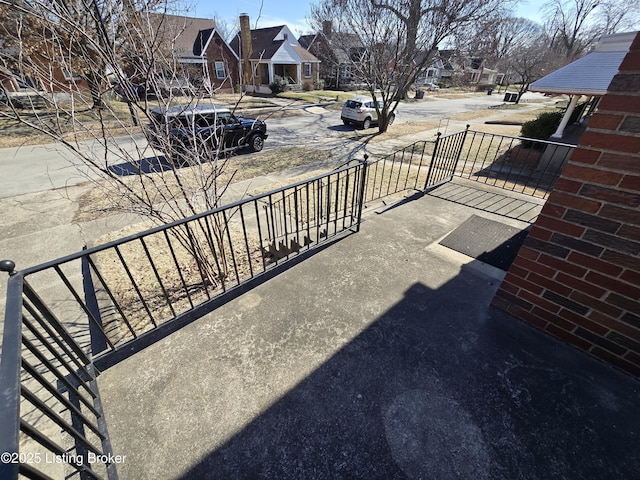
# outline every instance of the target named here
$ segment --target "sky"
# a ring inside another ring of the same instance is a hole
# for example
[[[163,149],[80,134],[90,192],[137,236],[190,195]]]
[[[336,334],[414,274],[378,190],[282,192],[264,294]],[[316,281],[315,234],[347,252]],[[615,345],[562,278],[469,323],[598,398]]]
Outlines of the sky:
[[[214,17],[224,20],[232,26],[238,24],[237,18],[242,12],[249,15],[252,28],[256,28],[256,19],[258,23],[257,28],[261,28],[286,24],[297,35],[312,33],[306,19],[310,14],[310,5],[317,2],[312,0],[195,0],[195,8],[189,15],[204,18],[210,18]],[[538,12],[541,0],[526,0],[521,3],[516,15],[539,21]],[[237,26],[230,30],[237,31]]]

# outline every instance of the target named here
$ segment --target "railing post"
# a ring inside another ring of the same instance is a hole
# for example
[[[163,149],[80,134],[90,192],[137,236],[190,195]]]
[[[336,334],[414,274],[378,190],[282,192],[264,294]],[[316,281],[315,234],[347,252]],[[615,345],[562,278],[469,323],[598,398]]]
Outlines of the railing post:
[[[22,298],[22,275],[16,275],[14,262],[8,260],[0,261],[0,270],[8,273],[11,277],[7,285],[7,301],[5,310],[4,329],[2,343],[2,355],[0,363],[0,430],[2,434],[0,438],[0,479],[17,479],[19,470],[18,455],[19,451],[20,409],[20,394],[21,350],[22,344],[21,340]]]
[[[455,162],[454,162],[451,174],[452,179],[455,174],[460,158],[466,139],[470,126],[471,125],[467,124],[463,134],[462,137],[458,150],[455,155]]]
[[[434,150],[429,167],[426,178],[424,187],[422,192],[426,192],[429,187],[432,173],[434,164],[436,162],[438,153],[439,153],[439,149],[441,138],[442,133],[437,131],[437,137],[435,141]]]
[[[361,164],[361,172],[359,190],[359,196],[357,208],[357,219],[356,232],[359,232],[360,228],[361,221],[362,215],[362,211],[364,207],[366,190],[367,175],[368,159],[369,158],[367,154],[364,154],[364,159]]]

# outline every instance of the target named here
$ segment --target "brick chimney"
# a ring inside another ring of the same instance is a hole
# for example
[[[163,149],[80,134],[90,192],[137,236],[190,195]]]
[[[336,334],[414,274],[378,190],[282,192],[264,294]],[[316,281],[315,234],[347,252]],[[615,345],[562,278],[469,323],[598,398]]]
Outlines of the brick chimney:
[[[326,20],[322,22],[323,29],[323,33],[327,38],[331,38],[332,32],[332,24],[331,20]]]
[[[250,22],[248,14],[242,13],[239,17],[240,22],[241,58],[242,62],[241,66],[242,70],[242,81],[243,85],[248,85],[251,81],[251,73],[250,56],[252,49]]]

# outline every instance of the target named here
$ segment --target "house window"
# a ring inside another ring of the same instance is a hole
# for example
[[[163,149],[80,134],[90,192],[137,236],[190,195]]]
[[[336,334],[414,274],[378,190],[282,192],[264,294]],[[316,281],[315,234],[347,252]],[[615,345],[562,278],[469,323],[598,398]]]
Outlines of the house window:
[[[312,75],[312,67],[311,63],[304,63],[304,74],[305,78],[310,78]]]
[[[71,60],[68,58],[59,58],[60,65],[60,69],[63,75],[65,80],[68,81],[80,80],[82,78],[78,75],[75,75],[71,70]]]
[[[350,80],[352,76],[352,72],[351,65],[342,65],[340,71],[340,75],[341,79],[346,80]]]
[[[225,64],[221,60],[220,62],[216,61],[215,64],[216,78],[218,79],[222,79],[226,78]]]

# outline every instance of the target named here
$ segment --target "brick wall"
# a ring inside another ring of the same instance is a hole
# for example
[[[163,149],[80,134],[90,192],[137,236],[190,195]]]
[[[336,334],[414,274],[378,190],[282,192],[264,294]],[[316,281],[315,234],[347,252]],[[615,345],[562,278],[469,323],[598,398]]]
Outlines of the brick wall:
[[[638,34],[618,73],[581,139],[522,248],[493,300],[493,305],[632,374],[640,376],[640,34]]]

